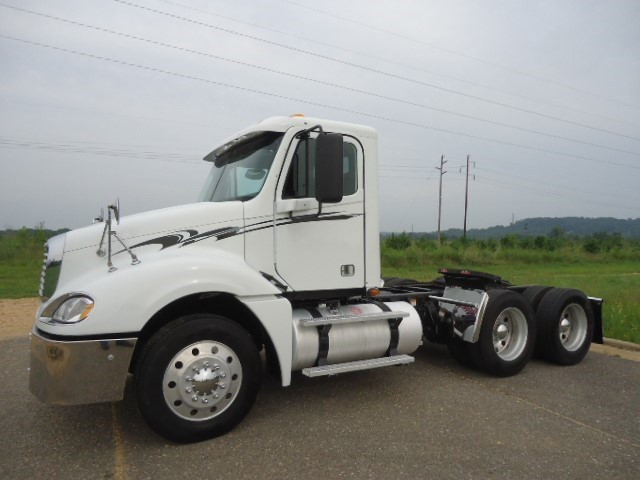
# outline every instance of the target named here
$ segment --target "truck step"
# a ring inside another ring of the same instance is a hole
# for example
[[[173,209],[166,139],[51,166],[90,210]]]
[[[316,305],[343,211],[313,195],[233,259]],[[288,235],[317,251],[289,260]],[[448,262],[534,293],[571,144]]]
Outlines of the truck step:
[[[317,377],[349,372],[385,367],[395,365],[408,364],[414,362],[415,358],[409,355],[402,354],[393,356],[364,360],[354,361],[336,364],[313,367],[302,369],[302,374],[309,377]]]
[[[299,320],[302,326],[319,326],[331,324],[343,324],[350,323],[392,319],[409,317],[410,313],[403,311],[398,311],[394,312],[377,312],[358,315],[344,315],[328,316],[316,318],[308,318]]]

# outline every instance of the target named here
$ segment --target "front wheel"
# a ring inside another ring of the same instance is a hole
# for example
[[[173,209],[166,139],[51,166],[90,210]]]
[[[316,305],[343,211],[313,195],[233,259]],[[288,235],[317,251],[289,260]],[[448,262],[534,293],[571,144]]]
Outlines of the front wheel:
[[[261,368],[258,350],[250,334],[239,325],[224,317],[213,315],[200,314],[181,317],[161,329],[150,339],[143,352],[137,369],[135,386],[139,409],[147,422],[157,433],[174,442],[195,442],[218,436],[227,432],[237,425],[249,411],[255,401],[261,382]]]
[[[522,295],[514,291],[496,289],[488,291],[489,299],[483,318],[478,341],[468,345],[469,354],[477,367],[493,375],[502,376],[511,376],[521,371],[530,359],[535,345],[536,331],[532,308]]]

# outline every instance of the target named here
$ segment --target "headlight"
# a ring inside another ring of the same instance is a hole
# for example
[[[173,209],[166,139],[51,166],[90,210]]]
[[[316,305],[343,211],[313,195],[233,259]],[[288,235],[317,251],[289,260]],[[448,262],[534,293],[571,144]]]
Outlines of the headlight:
[[[94,302],[91,298],[84,296],[76,296],[67,299],[56,309],[52,316],[52,320],[62,323],[77,323],[87,318],[91,313],[94,307]]]

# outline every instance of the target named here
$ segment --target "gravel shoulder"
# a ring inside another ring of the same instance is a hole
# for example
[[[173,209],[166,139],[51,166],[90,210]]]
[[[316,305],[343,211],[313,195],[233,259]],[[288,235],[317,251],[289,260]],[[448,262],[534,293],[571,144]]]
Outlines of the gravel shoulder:
[[[0,300],[0,339],[12,338],[19,336],[26,336],[30,332],[34,322],[37,309],[40,303],[39,298],[26,298],[22,299],[4,299]]]

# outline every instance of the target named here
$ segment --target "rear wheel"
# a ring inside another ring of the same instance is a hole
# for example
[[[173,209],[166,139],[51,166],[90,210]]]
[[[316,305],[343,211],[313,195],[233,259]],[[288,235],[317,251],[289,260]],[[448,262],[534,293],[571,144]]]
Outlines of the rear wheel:
[[[201,314],[185,316],[170,323],[153,336],[143,351],[136,374],[136,393],[140,410],[147,423],[158,433],[167,439],[178,442],[191,442],[204,440],[226,433],[238,424],[248,412],[255,401],[261,382],[261,370],[258,350],[251,336],[239,325],[224,317],[212,315]]]
[[[523,297],[527,300],[532,307],[534,311],[536,311],[542,299],[547,292],[552,289],[552,287],[535,285],[526,288],[522,293]]]
[[[522,295],[514,291],[504,290],[490,290],[488,303],[483,318],[478,341],[468,346],[469,353],[477,367],[491,374],[499,376],[511,376],[522,370],[530,359],[535,345],[536,330],[532,308]]]
[[[585,357],[590,347],[594,326],[594,316],[587,297],[580,290],[555,288],[545,295],[540,303],[536,314],[539,332],[538,346],[537,350],[543,358],[561,365],[573,365],[578,363]]]

